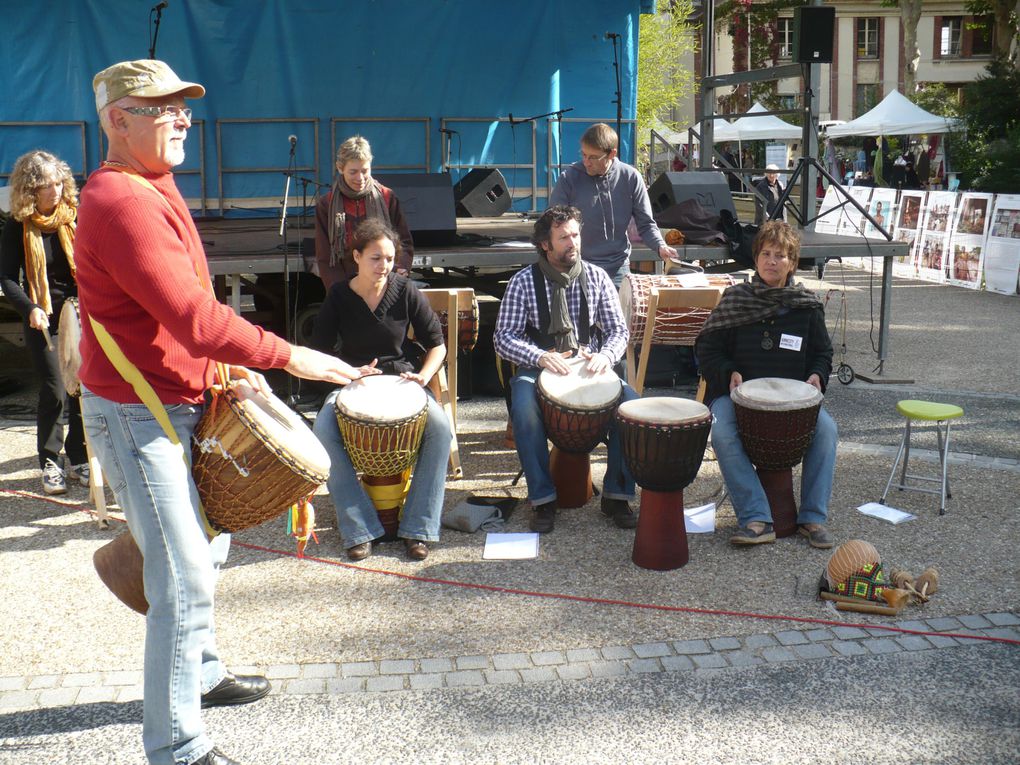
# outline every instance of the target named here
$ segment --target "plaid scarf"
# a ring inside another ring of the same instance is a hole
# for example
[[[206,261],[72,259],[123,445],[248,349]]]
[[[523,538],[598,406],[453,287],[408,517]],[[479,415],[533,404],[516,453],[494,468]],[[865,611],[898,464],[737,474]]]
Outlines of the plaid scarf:
[[[333,186],[329,210],[329,220],[330,265],[335,266],[341,263],[346,255],[351,255],[346,251],[354,229],[361,220],[348,221],[344,208],[344,197],[354,200],[365,200],[365,218],[380,218],[392,226],[387,206],[379,184],[373,178],[362,192],[357,192],[350,188],[340,174]]]
[[[699,334],[711,331],[750,324],[775,315],[783,308],[823,308],[822,304],[815,295],[801,284],[793,285],[791,275],[785,287],[770,287],[763,282],[758,275],[754,274],[750,282],[737,284],[727,289],[720,302],[713,310]]]
[[[51,214],[46,216],[36,211],[23,221],[23,241],[25,256],[25,272],[30,300],[44,311],[49,316],[53,313],[46,267],[46,260],[42,234],[56,231],[62,248],[67,258],[73,279],[76,273],[73,248],[76,224],[76,207],[62,199]]]

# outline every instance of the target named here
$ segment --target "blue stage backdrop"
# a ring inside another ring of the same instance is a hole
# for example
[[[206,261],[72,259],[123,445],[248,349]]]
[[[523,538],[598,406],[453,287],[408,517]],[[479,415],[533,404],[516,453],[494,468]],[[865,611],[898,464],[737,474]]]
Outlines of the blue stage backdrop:
[[[515,191],[515,209],[543,208],[548,172],[577,159],[579,134],[592,122],[616,120],[614,50],[607,33],[618,34],[623,124],[622,157],[633,158],[638,14],[655,9],[650,0],[518,0],[500,3],[463,0],[189,0],[172,0],[162,14],[156,53],[183,78],[205,84],[208,96],[193,102],[195,123],[188,139],[188,159],[180,170],[180,185],[195,207],[203,197],[210,213],[248,207],[270,209],[281,200],[292,134],[297,137],[297,177],[330,183],[335,145],[356,132],[372,141],[377,172],[441,172],[446,165],[492,165],[500,168]],[[17,156],[30,148],[43,147],[65,158],[79,176],[97,168],[103,151],[90,82],[95,72],[117,61],[148,57],[151,25],[149,3],[136,0],[52,0],[43,14],[34,3],[0,0],[5,42],[0,51],[0,183],[4,182]],[[513,125],[495,118],[524,118],[570,108],[560,126],[544,118],[531,122]],[[291,195],[313,194],[314,184],[296,182]],[[445,158],[440,127],[453,130]],[[454,182],[466,169],[452,168]]]

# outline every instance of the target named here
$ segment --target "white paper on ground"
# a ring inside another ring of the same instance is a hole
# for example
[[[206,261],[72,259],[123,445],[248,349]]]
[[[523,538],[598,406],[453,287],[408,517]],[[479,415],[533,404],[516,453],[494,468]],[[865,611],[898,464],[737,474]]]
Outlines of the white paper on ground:
[[[526,559],[538,557],[539,533],[487,533],[482,559]]]
[[[716,507],[715,503],[710,503],[702,506],[690,508],[685,508],[684,512],[685,520],[685,526],[687,533],[714,533],[715,527],[715,519]]]
[[[915,519],[916,515],[903,511],[875,502],[870,502],[862,505],[857,508],[860,513],[896,524]]]

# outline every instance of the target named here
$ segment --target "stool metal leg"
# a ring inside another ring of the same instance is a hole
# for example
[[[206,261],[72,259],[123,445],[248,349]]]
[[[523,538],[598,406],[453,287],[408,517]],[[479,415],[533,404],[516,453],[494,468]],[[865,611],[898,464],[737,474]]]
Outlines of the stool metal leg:
[[[901,486],[906,484],[909,460],[910,456],[911,436],[911,421],[908,417],[906,421],[904,441],[905,451],[900,482]]]
[[[951,498],[948,479],[948,465],[950,434],[950,430],[951,422],[946,421],[946,431],[944,447],[942,442],[940,426],[941,422],[936,424],[938,436],[940,457],[942,472],[942,490],[940,508],[940,515],[945,515],[945,501],[947,497]]]
[[[890,473],[890,476],[880,501],[881,504],[885,504],[886,499],[894,478],[906,445],[909,439],[909,418],[900,444],[898,452]],[[905,481],[901,478],[901,484]],[[904,476],[905,474],[905,465],[904,467]]]

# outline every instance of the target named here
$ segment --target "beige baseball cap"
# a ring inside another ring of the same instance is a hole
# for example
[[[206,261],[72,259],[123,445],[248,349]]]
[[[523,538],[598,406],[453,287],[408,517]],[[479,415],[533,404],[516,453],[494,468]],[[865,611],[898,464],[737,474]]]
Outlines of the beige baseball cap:
[[[96,74],[93,80],[97,111],[101,111],[105,106],[126,96],[155,97],[179,94],[189,98],[199,98],[205,95],[205,88],[197,83],[182,81],[167,64],[158,60],[144,59],[117,63]]]

